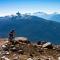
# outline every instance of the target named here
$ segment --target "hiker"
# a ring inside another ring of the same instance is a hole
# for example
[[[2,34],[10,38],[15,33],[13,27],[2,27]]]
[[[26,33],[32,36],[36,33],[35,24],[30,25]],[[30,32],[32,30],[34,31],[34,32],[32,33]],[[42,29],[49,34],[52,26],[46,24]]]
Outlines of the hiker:
[[[12,30],[9,34],[9,39],[10,41],[14,40],[15,36],[15,30]]]

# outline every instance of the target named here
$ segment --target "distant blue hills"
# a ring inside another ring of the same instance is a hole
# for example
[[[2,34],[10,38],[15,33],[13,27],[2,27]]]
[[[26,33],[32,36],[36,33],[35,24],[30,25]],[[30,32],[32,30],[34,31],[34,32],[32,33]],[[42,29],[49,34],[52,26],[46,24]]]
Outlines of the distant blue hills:
[[[49,14],[42,12],[37,12],[32,14],[35,16],[41,17],[48,20],[50,20],[60,22],[60,14],[56,12],[51,14]]]
[[[15,15],[10,16],[0,17],[0,37],[8,37],[8,33],[13,29],[15,29],[16,33],[16,36],[22,36],[26,37],[30,40],[34,42],[42,40],[45,41],[49,41],[56,44],[60,44],[60,22],[53,21],[45,19],[40,17],[29,15],[22,15],[18,13],[18,14],[14,16]]]

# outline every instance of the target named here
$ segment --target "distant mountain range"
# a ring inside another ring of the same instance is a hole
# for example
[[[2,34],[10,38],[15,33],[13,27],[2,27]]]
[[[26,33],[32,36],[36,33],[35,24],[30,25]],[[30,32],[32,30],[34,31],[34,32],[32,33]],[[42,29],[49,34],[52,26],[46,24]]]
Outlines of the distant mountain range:
[[[16,36],[22,36],[30,38],[28,39],[32,41],[37,41],[41,40],[50,41],[53,43],[58,43],[59,45],[60,41],[60,23],[58,22],[47,20],[40,17],[28,15],[21,15],[20,14],[13,16],[14,15],[10,16],[0,17],[0,37],[8,37],[8,33],[13,29],[17,30],[16,31]]]
[[[42,12],[37,12],[32,14],[35,16],[41,17],[48,20],[50,20],[60,22],[60,14],[55,12],[56,13],[49,14]]]

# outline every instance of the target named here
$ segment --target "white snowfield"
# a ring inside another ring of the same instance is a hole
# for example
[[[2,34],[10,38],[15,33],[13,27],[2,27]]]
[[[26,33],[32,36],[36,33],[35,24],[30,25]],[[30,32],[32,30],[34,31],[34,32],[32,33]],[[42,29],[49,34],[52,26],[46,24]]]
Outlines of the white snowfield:
[[[25,37],[16,37],[15,40],[29,40]]]
[[[13,39],[18,40],[28,40],[28,38],[24,37],[16,37]],[[8,42],[8,38],[3,38],[3,40],[7,40],[6,43]]]
[[[46,43],[41,46],[44,47],[45,47],[52,44],[49,42]]]

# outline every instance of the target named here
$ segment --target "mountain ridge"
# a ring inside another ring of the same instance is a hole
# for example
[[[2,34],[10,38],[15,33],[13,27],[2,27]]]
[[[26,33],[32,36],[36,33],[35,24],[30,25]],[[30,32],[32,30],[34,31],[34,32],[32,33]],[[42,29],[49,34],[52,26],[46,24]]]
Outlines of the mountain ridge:
[[[59,22],[60,22],[60,14],[56,12],[49,14],[42,12],[37,12],[32,14],[35,16],[41,17],[45,19],[54,21]]]
[[[29,38],[29,40],[34,41],[45,40],[53,42],[51,43],[56,43],[56,44],[60,42],[60,23],[58,22],[48,20],[35,16],[28,15],[24,15],[24,17],[22,16],[20,16],[16,15],[18,16],[14,16],[4,19],[6,18],[0,19],[0,37],[8,37],[8,34],[10,30],[15,29],[16,33],[16,36],[23,36]]]

